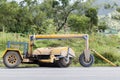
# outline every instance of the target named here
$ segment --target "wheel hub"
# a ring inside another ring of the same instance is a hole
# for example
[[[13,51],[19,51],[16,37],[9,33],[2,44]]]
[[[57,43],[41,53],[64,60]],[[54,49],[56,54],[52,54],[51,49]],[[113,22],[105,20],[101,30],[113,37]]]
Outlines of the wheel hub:
[[[12,64],[16,63],[17,58],[16,57],[15,55],[10,55],[8,58],[8,62]]]

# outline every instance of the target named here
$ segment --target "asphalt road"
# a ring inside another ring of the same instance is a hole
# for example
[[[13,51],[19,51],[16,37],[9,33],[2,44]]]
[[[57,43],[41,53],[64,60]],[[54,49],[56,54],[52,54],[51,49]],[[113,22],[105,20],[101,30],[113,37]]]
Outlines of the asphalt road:
[[[71,67],[67,68],[18,68],[14,69],[0,68],[0,80],[120,80],[120,67],[91,67],[87,68],[81,67]]]

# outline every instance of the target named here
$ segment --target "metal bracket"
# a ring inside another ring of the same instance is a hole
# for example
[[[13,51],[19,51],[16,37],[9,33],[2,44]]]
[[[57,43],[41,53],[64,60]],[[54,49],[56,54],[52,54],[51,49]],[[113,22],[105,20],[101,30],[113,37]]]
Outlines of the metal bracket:
[[[83,39],[87,40],[89,37],[90,36],[87,35],[83,36]]]

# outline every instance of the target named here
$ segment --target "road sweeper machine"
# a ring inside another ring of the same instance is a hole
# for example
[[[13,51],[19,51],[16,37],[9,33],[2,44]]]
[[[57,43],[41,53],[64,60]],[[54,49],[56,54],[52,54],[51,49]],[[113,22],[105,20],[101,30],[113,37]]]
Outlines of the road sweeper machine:
[[[79,59],[80,64],[84,67],[88,67],[92,65],[94,61],[94,58],[92,54],[90,54],[89,45],[89,36],[86,34],[56,34],[54,35],[30,35],[29,37],[29,41],[27,42],[16,42],[8,41],[6,50],[4,51],[3,56],[3,61],[4,65],[8,68],[16,68],[19,64],[23,63],[30,64],[38,64],[40,66],[45,66],[62,67],[67,67],[71,64],[72,60],[75,56],[75,53],[73,49],[69,47],[53,47],[41,48],[33,49],[35,39],[36,40],[40,40],[53,39],[51,40],[58,39],[64,39],[79,38],[83,38],[85,41],[85,49],[84,49],[82,54],[80,54]],[[12,48],[11,46],[14,45],[23,45],[23,50],[21,50],[17,48]]]

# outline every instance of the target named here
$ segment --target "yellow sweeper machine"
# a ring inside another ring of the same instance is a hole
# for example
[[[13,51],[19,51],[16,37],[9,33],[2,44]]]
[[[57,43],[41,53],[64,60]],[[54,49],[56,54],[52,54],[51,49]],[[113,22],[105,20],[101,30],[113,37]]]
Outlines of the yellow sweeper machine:
[[[64,39],[79,38],[83,38],[85,41],[85,49],[84,49],[82,54],[80,54],[79,59],[80,64],[85,67],[88,67],[92,65],[94,61],[94,57],[91,53],[90,55],[89,44],[89,36],[86,34],[56,34],[54,35],[30,35],[29,38],[29,42],[14,42],[8,41],[6,50],[4,51],[3,56],[3,61],[4,65],[8,68],[16,68],[19,64],[23,63],[30,64],[38,64],[40,66],[48,66],[63,67],[67,67],[71,64],[72,60],[75,56],[75,54],[74,50],[73,50],[69,47],[55,47],[41,48],[33,49],[34,43],[35,40],[39,40],[54,39]],[[23,45],[23,50],[17,49],[19,48],[13,48],[12,45]]]

